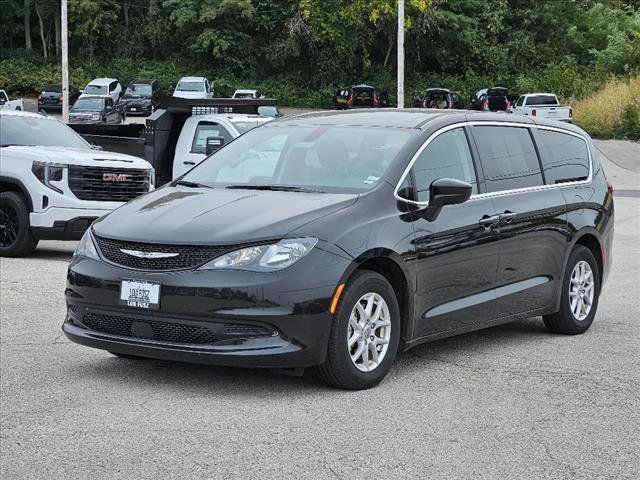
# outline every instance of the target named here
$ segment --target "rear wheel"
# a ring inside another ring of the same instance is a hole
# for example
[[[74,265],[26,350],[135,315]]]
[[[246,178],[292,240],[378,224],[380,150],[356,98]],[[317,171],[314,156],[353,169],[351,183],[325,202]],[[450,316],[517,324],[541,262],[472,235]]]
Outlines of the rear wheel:
[[[29,225],[29,209],[23,195],[17,192],[9,191],[0,193],[0,256],[7,257],[14,257],[25,256],[31,253],[36,247],[38,240],[34,238]]]
[[[582,245],[576,245],[569,258],[563,282],[560,308],[558,312],[542,317],[546,326],[551,332],[574,335],[584,333],[590,326],[595,316],[598,304],[600,289],[600,271],[599,266],[591,250]]]
[[[324,364],[318,367],[318,374],[326,383],[334,387],[355,390],[370,388],[380,383],[389,371],[397,352],[400,334],[400,313],[397,299],[394,290],[384,277],[372,271],[363,270],[355,273],[345,288],[333,318],[326,360]]]

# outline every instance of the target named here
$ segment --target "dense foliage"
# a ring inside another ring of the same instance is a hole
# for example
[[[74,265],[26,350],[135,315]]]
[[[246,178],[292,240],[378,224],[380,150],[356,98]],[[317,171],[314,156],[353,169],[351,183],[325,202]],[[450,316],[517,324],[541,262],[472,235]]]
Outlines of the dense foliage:
[[[137,76],[158,78],[166,88],[185,74],[203,74],[214,80],[217,95],[229,94],[236,87],[258,87],[289,105],[328,106],[335,88],[366,81],[389,91],[393,100],[395,87],[397,0],[69,0],[71,80],[78,87],[94,76],[114,76],[125,82]],[[412,94],[430,86],[445,86],[468,95],[475,89],[500,84],[516,92],[551,89],[564,99],[583,98],[599,88],[610,75],[628,76],[640,69],[640,0],[406,0],[406,49],[407,103]],[[59,81],[59,0],[4,0],[0,12],[0,49],[0,84],[15,93],[35,93],[47,82]]]

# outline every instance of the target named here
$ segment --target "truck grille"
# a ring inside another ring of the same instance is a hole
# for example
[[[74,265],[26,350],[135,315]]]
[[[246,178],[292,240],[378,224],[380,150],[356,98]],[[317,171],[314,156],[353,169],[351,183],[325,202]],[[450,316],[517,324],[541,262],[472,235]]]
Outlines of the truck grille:
[[[129,268],[144,270],[177,270],[194,268],[200,266],[214,258],[229,252],[253,244],[216,246],[200,246],[144,243],[114,240],[95,235],[95,239],[102,254],[110,262]],[[174,256],[163,258],[146,258],[125,253],[121,250],[132,250],[136,252],[178,254]]]
[[[81,200],[127,202],[149,191],[151,178],[148,170],[100,167],[91,167],[70,165],[68,182],[71,190],[77,198]]]

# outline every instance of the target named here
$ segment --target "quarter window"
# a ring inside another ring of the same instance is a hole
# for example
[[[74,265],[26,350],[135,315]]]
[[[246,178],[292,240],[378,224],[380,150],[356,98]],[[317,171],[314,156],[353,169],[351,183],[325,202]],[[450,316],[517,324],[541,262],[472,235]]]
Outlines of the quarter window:
[[[587,180],[589,173],[589,156],[586,142],[582,139],[568,134],[552,131],[540,129],[538,134],[541,141],[541,155],[543,168],[546,184],[556,184],[574,181]]]
[[[442,178],[452,178],[462,180],[471,184],[473,188],[473,193],[477,193],[477,181],[473,162],[464,128],[457,128],[438,135],[422,152],[415,161],[412,171],[416,189],[415,198],[408,198],[407,194],[409,190],[405,182],[397,192],[403,197],[420,202],[427,202],[429,197],[429,187],[434,180]]]
[[[488,192],[494,192],[543,185],[543,181],[537,154],[528,128],[516,127],[488,126],[479,126],[474,128],[474,136],[478,148]]]

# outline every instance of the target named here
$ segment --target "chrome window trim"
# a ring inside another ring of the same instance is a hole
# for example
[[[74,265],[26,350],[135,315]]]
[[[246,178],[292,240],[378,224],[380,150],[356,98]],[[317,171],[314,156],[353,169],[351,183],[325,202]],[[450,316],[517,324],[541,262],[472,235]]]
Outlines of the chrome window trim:
[[[515,122],[489,121],[479,121],[470,121],[458,122],[441,128],[430,135],[412,157],[404,171],[394,190],[394,197],[398,200],[424,207],[428,206],[428,202],[418,202],[401,197],[398,193],[400,187],[406,178],[417,159],[430,143],[438,136],[450,130],[467,126],[496,126],[509,127],[532,128],[553,131],[574,136],[584,141],[586,146],[589,162],[589,173],[587,179],[578,181],[560,183],[548,185],[542,185],[470,195],[470,201],[478,199],[488,198],[509,195],[524,192],[546,190],[571,186],[588,184],[592,182],[593,174],[593,159],[589,141],[584,135],[558,127]]]

